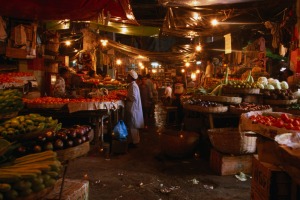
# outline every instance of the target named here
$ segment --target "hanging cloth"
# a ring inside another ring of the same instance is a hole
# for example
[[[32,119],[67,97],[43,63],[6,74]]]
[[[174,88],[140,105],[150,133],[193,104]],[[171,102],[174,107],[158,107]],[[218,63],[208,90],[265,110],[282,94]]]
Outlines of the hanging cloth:
[[[5,31],[6,27],[6,23],[0,15],[0,41],[4,42],[6,40],[7,36],[6,29]]]

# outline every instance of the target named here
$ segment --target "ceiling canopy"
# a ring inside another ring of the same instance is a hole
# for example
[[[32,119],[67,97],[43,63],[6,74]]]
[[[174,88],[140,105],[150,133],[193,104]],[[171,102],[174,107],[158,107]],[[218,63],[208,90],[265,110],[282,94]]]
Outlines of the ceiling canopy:
[[[129,0],[21,0],[0,0],[1,5],[0,10],[1,16],[5,16],[15,18],[33,20],[62,20],[66,19],[73,20],[95,20],[99,19],[99,15],[103,19],[107,19],[110,21],[126,23],[134,24],[138,25],[132,12]]]

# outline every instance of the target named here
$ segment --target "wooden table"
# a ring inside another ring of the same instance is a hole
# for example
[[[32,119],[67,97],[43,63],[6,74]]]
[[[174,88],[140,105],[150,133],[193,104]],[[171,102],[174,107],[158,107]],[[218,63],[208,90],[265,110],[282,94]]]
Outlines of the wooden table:
[[[94,130],[95,134],[94,140],[95,142],[95,147],[97,148],[102,146],[104,141],[104,120],[108,117],[110,127],[111,129],[112,123],[116,122],[119,117],[119,113],[120,109],[122,111],[121,116],[122,118],[124,115],[124,111],[123,107],[124,107],[123,101],[118,101],[117,103],[107,102],[93,102],[93,104],[83,103],[70,103],[66,106],[61,109],[43,109],[39,108],[33,109],[35,108],[26,109],[26,108],[19,112],[20,115],[25,114],[33,113],[37,113],[46,116],[51,116],[56,119],[69,119],[71,120],[75,118],[84,119],[91,119],[89,120],[96,124]]]

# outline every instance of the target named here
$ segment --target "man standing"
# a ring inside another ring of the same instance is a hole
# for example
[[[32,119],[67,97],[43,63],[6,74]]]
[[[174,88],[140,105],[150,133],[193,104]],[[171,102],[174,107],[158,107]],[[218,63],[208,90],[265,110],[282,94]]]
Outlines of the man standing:
[[[165,92],[164,92],[166,100],[167,105],[170,105],[171,103],[172,93],[172,89],[169,82],[168,84],[167,82],[167,87],[165,88]]]
[[[147,79],[146,77],[142,77],[142,82],[139,86],[141,99],[142,103],[143,114],[144,120],[145,129],[147,129],[149,124],[149,115],[152,103],[152,99],[150,97],[150,93],[151,93],[149,85],[147,85]]]
[[[129,71],[129,72],[127,76],[127,83],[129,83],[128,88],[127,95],[125,101],[125,120],[126,124],[129,129],[132,140],[133,145],[135,146],[140,142],[139,129],[140,128],[144,128],[144,121],[142,109],[142,105],[140,95],[140,91],[138,86],[135,81],[138,79],[138,74],[133,70]]]

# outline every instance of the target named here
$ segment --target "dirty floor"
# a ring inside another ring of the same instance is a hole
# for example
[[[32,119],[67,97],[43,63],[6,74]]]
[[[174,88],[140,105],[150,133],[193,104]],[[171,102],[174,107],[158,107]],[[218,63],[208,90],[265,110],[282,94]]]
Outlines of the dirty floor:
[[[102,152],[98,154],[92,153],[87,156],[79,158],[69,163],[66,177],[73,179],[89,179],[89,200],[113,200],[117,199],[126,200],[165,200],[169,199],[176,200],[198,200],[202,199],[215,200],[239,200],[250,199],[251,178],[243,182],[238,180],[234,175],[224,176],[217,175],[209,168],[209,161],[206,157],[203,152],[197,151],[194,155],[184,158],[171,158],[166,156],[161,153],[161,131],[165,128],[170,128],[165,126],[166,113],[161,105],[157,105],[152,122],[147,130],[141,130],[141,144],[136,148],[129,148],[127,154],[112,154],[107,160]]]

